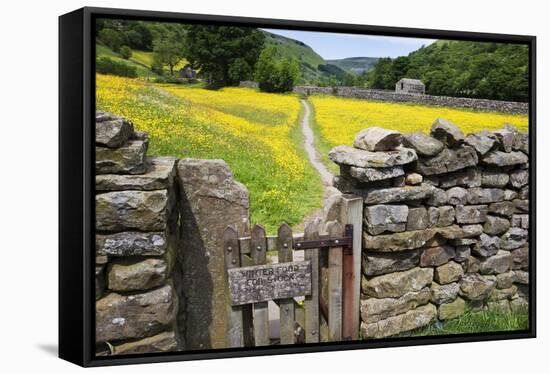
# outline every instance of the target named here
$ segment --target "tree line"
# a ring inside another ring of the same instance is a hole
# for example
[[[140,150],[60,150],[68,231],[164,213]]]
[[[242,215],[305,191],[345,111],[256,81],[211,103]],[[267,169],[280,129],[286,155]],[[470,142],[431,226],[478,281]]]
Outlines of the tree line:
[[[198,71],[200,76],[212,87],[218,87],[237,84],[244,80],[256,80],[261,90],[268,92],[289,92],[300,77],[300,72],[297,61],[293,58],[278,58],[274,49],[264,47],[265,37],[264,33],[254,28],[204,25],[196,24],[190,25],[104,19],[97,22],[96,29],[96,38],[124,58],[130,58],[132,49],[154,52],[151,70],[162,75],[164,65],[169,68],[170,75],[174,75],[174,68],[185,58],[190,68]]]
[[[527,45],[463,41],[446,41],[440,40],[427,47],[423,47],[405,56],[393,59],[389,58],[380,58],[373,70],[368,73],[366,85],[371,88],[393,90],[397,81],[404,77],[422,80],[426,86],[426,93],[434,95],[480,98],[514,101],[529,101],[529,65],[528,49]]]
[[[167,66],[169,75],[173,77],[175,67],[185,58],[190,68],[195,69],[203,80],[213,87],[238,84],[242,80],[256,80],[262,91],[275,92],[288,92],[303,76],[301,66],[294,57],[282,58],[275,49],[267,46],[265,33],[257,29],[240,27],[151,22],[107,19],[99,19],[96,25],[96,36],[98,40],[126,59],[130,58],[133,50],[151,51],[153,55],[153,61],[150,67],[157,75],[164,75]],[[321,86],[350,86],[393,90],[397,81],[404,77],[420,79],[425,83],[427,94],[518,101],[527,101],[529,97],[529,84],[528,49],[527,45],[496,43],[440,40],[426,47],[422,47],[406,56],[395,58],[380,58],[372,70],[357,75],[330,64],[321,64],[315,68],[323,74],[311,83]],[[116,66],[115,61],[101,61],[101,67],[111,71],[115,68],[121,74],[131,75],[124,66]]]

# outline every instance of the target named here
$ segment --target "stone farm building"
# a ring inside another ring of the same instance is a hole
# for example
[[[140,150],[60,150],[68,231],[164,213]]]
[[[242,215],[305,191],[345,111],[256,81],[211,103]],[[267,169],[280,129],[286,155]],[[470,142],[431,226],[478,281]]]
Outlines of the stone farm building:
[[[187,66],[187,67],[182,68],[179,72],[181,78],[193,79],[196,78],[197,74],[196,71]]]
[[[396,93],[417,94],[425,94],[425,86],[423,82],[419,80],[407,78],[403,78],[396,83],[395,91]]]

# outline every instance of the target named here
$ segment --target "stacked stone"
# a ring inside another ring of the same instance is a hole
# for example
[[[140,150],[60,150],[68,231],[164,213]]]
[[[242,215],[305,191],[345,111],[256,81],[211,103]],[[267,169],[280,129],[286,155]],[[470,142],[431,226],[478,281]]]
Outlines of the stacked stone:
[[[131,122],[124,118],[109,113],[97,112],[96,117],[96,277],[96,334],[97,354],[126,354],[171,351],[179,349],[179,339],[176,324],[178,301],[172,278],[175,262],[178,216],[174,183],[177,159],[172,157],[147,157],[148,137],[146,133],[135,131]]]
[[[423,95],[382,90],[340,86],[336,87],[300,86],[294,86],[293,92],[306,95],[318,94],[327,95],[333,95],[343,97],[399,103],[411,103],[435,106],[463,108],[486,111],[507,113],[512,114],[529,114],[529,104],[522,102],[516,102],[471,98],[464,98],[444,96],[439,96],[423,94]],[[246,87],[253,87],[247,82],[240,82]],[[253,82],[257,86],[257,82]]]
[[[354,140],[353,147],[337,146],[329,154],[330,159],[340,166],[340,175],[335,177],[334,184],[342,192],[355,194],[364,197],[363,253],[362,272],[361,330],[363,338],[378,338],[396,335],[424,326],[436,320],[452,319],[464,313],[467,301],[476,309],[489,307],[501,310],[520,309],[528,305],[528,178],[528,136],[509,125],[494,132],[484,131],[466,136],[454,124],[439,118],[432,126],[430,136],[420,132],[404,134],[374,127],[363,130]]]

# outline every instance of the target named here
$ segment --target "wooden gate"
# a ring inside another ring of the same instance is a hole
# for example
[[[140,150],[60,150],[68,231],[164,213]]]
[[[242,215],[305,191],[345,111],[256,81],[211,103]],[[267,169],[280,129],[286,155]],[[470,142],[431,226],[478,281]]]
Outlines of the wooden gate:
[[[315,343],[329,341],[356,340],[359,333],[360,264],[361,234],[361,204],[353,203],[360,206],[348,219],[339,219],[346,222],[331,221],[322,227],[317,223],[308,224],[303,233],[294,234],[288,224],[281,224],[276,236],[267,236],[262,225],[255,225],[247,235],[241,235],[229,225],[223,233],[225,261],[229,288],[227,342],[228,347],[253,346],[262,346],[273,344]],[[269,317],[268,300],[273,300],[279,308],[279,320],[280,342],[269,339]],[[268,252],[277,255],[273,256],[267,256]]]

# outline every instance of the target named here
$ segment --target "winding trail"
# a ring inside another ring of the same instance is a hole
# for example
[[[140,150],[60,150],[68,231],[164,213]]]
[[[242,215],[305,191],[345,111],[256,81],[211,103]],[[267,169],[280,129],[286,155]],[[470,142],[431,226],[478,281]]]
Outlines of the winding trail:
[[[304,117],[303,115],[301,126],[304,137],[304,148],[308,156],[310,162],[320,175],[325,188],[332,186],[333,175],[322,162],[314,145],[314,135],[310,125],[311,110],[310,105],[305,99],[301,99],[301,103],[304,108]]]
[[[301,120],[301,127],[304,138],[304,148],[308,156],[309,161],[321,177],[322,182],[324,189],[324,198],[326,198],[334,188],[332,186],[333,175],[322,162],[314,145],[314,135],[310,125],[311,110],[310,105],[307,100],[301,99],[301,103],[304,108],[304,114]],[[269,336],[273,341],[280,339],[280,308],[272,301],[268,301],[269,315]],[[317,209],[302,220],[300,224],[293,226],[293,230],[297,232],[303,231],[307,222],[311,221],[316,217],[320,216],[322,209]],[[304,250],[293,251],[293,261],[304,261]],[[278,263],[278,257],[268,255],[267,259],[268,263]]]

